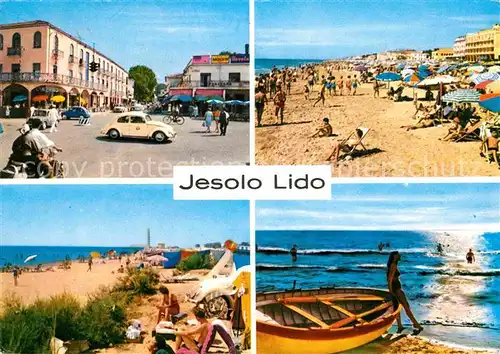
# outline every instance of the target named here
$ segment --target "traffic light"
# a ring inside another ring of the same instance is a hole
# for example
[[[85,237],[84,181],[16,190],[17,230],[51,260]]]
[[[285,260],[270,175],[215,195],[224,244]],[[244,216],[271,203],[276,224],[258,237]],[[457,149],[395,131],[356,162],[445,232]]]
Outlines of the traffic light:
[[[90,70],[91,72],[95,72],[99,70],[100,64],[95,62],[91,62],[90,65]]]

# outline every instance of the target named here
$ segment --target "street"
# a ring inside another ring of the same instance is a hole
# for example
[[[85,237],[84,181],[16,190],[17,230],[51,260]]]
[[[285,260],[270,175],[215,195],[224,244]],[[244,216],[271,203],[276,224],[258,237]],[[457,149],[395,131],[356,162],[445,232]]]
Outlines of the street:
[[[171,124],[177,133],[177,137],[171,142],[164,144],[159,144],[153,141],[133,139],[112,140],[100,134],[102,128],[118,114],[110,113],[93,113],[90,126],[78,126],[78,120],[60,121],[57,133],[49,133],[48,129],[43,132],[64,151],[57,155],[57,159],[65,164],[66,178],[165,178],[172,177],[173,165],[243,165],[249,162],[249,123],[231,121],[227,130],[227,136],[220,136],[214,133],[205,134],[200,120],[190,120],[188,117],[183,125]],[[1,119],[5,131],[0,137],[0,169],[7,164],[13,142],[19,134],[17,130],[23,123],[25,119]],[[155,120],[161,120],[163,116],[150,116]],[[212,132],[216,126],[212,124]]]

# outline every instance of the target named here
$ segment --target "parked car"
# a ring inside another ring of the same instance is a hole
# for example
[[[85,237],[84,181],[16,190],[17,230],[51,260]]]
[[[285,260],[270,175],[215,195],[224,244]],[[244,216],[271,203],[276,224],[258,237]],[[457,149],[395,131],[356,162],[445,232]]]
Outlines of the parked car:
[[[81,119],[86,118],[90,118],[90,112],[84,108],[83,107],[75,106],[76,107],[71,107],[69,110],[62,112],[62,118],[65,119],[71,119],[76,118]]]
[[[42,122],[42,126],[41,128],[42,130],[52,126],[52,121],[48,119],[49,110],[47,109],[36,109],[34,112],[32,117],[28,118],[27,122],[26,123],[32,127],[32,123],[34,119],[38,119]]]
[[[131,107],[131,111],[142,111],[140,112],[144,111],[144,109],[145,107],[139,104],[137,104]]]
[[[123,113],[127,111],[127,109],[123,106],[118,105],[120,106],[115,106],[113,110],[114,113]]]
[[[159,143],[163,143],[176,137],[176,132],[172,127],[162,122],[152,120],[150,116],[141,112],[126,112],[113,119],[102,129],[101,134],[106,135],[112,139],[117,139],[123,137],[128,137],[146,139],[152,139]]]

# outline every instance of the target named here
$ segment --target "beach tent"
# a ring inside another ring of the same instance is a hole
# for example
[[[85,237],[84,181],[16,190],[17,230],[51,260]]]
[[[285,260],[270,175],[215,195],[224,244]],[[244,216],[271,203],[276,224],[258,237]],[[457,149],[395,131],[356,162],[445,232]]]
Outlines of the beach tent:
[[[376,80],[381,81],[389,82],[394,81],[401,81],[402,79],[401,75],[391,72],[385,72],[376,76]]]
[[[469,89],[461,89],[445,94],[442,98],[443,102],[462,103],[480,102],[479,101],[480,94],[477,90]]]
[[[168,252],[166,252],[165,251],[164,256],[169,260],[164,262],[163,263],[164,268],[170,269],[171,268],[175,268],[177,264],[181,261],[181,251],[172,251]]]
[[[477,85],[478,84],[484,81],[492,80],[493,81],[500,79],[500,74],[498,73],[485,72],[485,73],[478,74],[473,76],[472,78],[472,82]]]
[[[479,105],[484,108],[488,110],[496,113],[500,113],[500,95],[496,96],[479,102]]]
[[[194,254],[198,252],[195,250],[182,249],[181,252],[181,260],[184,260],[188,258]]]

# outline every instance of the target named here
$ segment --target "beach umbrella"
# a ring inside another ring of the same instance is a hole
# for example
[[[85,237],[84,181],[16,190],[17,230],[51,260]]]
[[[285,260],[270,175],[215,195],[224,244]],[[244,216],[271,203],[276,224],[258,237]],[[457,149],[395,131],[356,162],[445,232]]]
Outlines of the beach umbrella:
[[[14,96],[13,102],[22,102],[27,100],[27,96],[23,95],[19,95],[15,97]]]
[[[60,103],[64,102],[66,98],[63,96],[61,95],[57,95],[53,97],[52,96],[51,101],[56,103]]]
[[[449,84],[458,82],[458,79],[455,78],[449,75],[443,75],[434,77],[431,78],[427,78],[418,83],[417,86],[420,87],[436,86],[442,84]]]
[[[437,70],[438,75],[439,74],[443,73],[449,69],[450,67],[450,65],[446,65]]]
[[[467,69],[467,70],[472,72],[479,73],[483,72],[485,70],[484,66],[480,65],[474,65],[476,66],[472,66],[468,68]]]
[[[243,105],[244,103],[243,101],[235,100],[228,100],[230,101],[225,101],[224,104],[229,105]]]
[[[36,255],[32,255],[28,257],[24,260],[24,263],[26,263],[32,260],[38,256]]]
[[[488,72],[495,73],[500,73],[500,66],[496,65],[494,66],[492,66],[488,68]]]
[[[206,101],[208,104],[220,104],[224,103],[223,101],[214,99],[211,99]]]
[[[480,93],[478,91],[471,89],[461,89],[454,91],[444,95],[442,99],[444,102],[461,103],[479,102]]]
[[[102,255],[98,252],[94,252],[96,251],[90,253],[90,255],[91,258],[100,258],[101,256]]]
[[[364,72],[362,71],[367,71],[368,69],[368,67],[363,65],[358,65],[360,66],[356,66],[354,69],[355,71]]]
[[[498,113],[500,113],[500,94],[499,96],[493,97],[479,102],[479,104],[481,107],[493,112]]]
[[[403,69],[405,68],[405,64],[401,63],[400,64],[396,66],[396,70],[398,70],[398,71]]]
[[[472,78],[472,82],[476,84],[476,85],[484,81],[492,80],[493,81],[500,79],[500,74],[498,73],[494,73],[487,72],[479,74],[473,76]]]
[[[500,93],[500,80],[496,80],[486,86],[486,89],[492,92],[493,93]]]
[[[415,70],[408,68],[405,69],[401,71],[401,76],[405,77],[409,75],[411,75],[415,73]]]
[[[423,79],[417,74],[413,74],[406,76],[403,80],[404,82],[411,83],[417,83],[421,81]]]
[[[401,75],[391,72],[385,72],[376,76],[376,80],[381,81],[391,82],[392,81],[401,81],[402,79]]]
[[[484,81],[474,86],[476,87],[473,88],[477,89],[481,89],[483,90],[487,88],[485,87],[494,81],[492,80],[488,80]]]
[[[155,255],[147,258],[148,261],[153,262],[160,263],[169,261],[167,260],[169,259],[161,255]]]
[[[479,101],[481,102],[482,101],[492,98],[496,97],[500,97],[500,93],[487,93],[489,94],[484,94],[480,95]]]
[[[176,96],[172,96],[169,101],[174,101],[187,102],[191,102],[193,99],[193,97],[188,95],[174,95]]]
[[[38,95],[32,98],[32,102],[36,102],[47,101],[49,99],[47,95]]]

